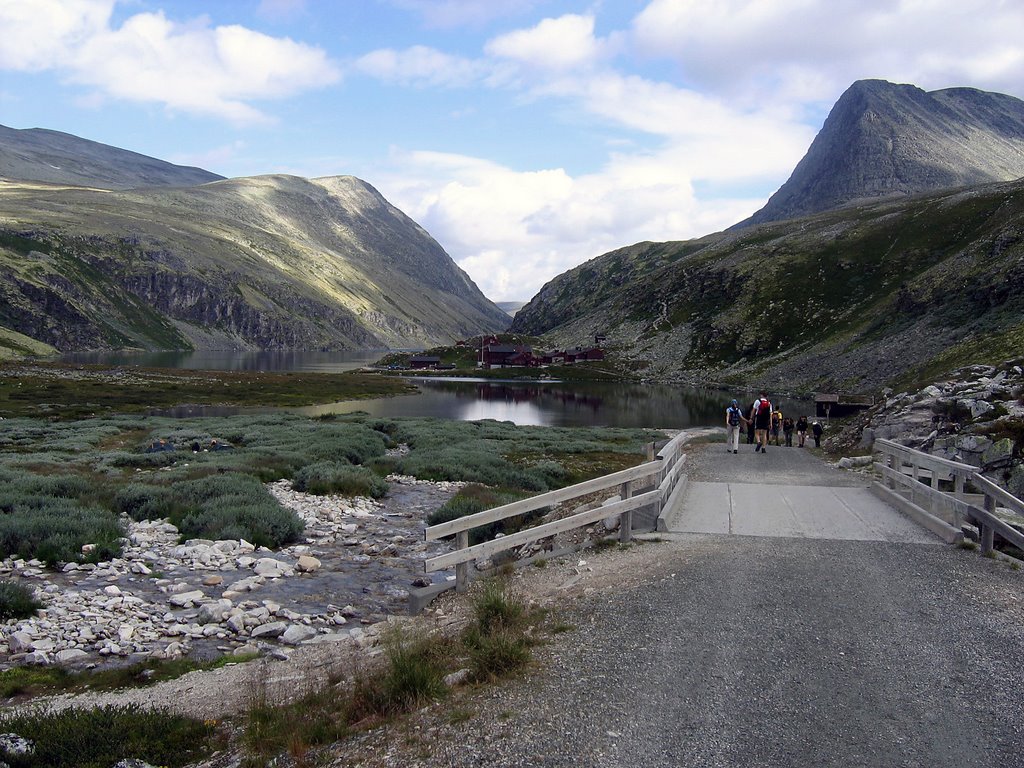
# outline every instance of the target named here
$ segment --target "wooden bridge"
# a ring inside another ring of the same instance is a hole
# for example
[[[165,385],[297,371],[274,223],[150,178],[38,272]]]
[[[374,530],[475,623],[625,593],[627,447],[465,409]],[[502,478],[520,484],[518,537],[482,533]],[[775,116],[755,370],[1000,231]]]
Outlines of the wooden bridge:
[[[686,444],[693,434],[682,432],[655,453],[652,445],[646,462],[626,470],[427,528],[427,541],[455,536],[456,550],[424,561],[427,573],[456,566],[456,589],[467,588],[470,563],[610,518],[619,518],[619,540],[627,543],[636,532],[693,533],[912,543],[961,542],[966,530],[976,530],[984,552],[991,552],[996,535],[1024,551],[1024,536],[1012,523],[1014,518],[1024,526],[1024,503],[981,476],[975,467],[948,461],[883,440],[876,441],[875,476],[831,468],[804,449],[773,446],[765,453],[754,453],[748,445],[741,455],[722,450],[722,460],[705,464],[700,479],[690,479],[687,468]],[[470,530],[558,504],[575,502],[601,493],[616,495],[568,516],[470,547]]]

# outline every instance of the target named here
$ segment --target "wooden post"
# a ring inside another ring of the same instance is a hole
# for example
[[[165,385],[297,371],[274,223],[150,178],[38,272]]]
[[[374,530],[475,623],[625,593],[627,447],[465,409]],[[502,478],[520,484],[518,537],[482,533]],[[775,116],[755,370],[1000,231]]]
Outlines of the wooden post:
[[[981,526],[981,548],[982,554],[987,554],[993,551],[994,547],[994,529],[986,523]],[[996,501],[994,497],[987,493],[985,494],[984,505],[985,511],[991,514],[995,514]]]
[[[464,593],[469,588],[469,562],[465,562],[456,564],[456,593]],[[460,531],[456,533],[456,549],[464,549],[469,547],[469,535],[468,531]]]
[[[888,456],[889,467],[895,471],[899,471],[901,466],[900,458],[894,453],[890,453]],[[891,489],[897,489],[897,484],[895,478],[887,479],[887,483]]]
[[[632,537],[632,524],[633,514],[632,510],[628,510],[620,515],[620,532],[619,539],[620,543],[627,543],[631,541]],[[622,484],[620,494],[620,499],[625,500],[632,497],[632,481],[628,481]]]

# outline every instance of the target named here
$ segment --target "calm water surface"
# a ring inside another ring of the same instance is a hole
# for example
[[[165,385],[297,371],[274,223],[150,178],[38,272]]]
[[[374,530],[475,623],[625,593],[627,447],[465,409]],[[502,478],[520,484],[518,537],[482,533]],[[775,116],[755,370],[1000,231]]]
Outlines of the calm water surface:
[[[573,383],[439,378],[416,378],[419,394],[370,400],[350,401],[293,409],[305,415],[343,414],[362,411],[379,417],[430,417],[457,420],[493,419],[522,425],[680,428],[724,425],[724,410],[733,396],[745,405],[753,400],[753,392],[726,392],[712,388],[626,383]],[[342,372],[355,369],[374,362],[384,355],[385,350],[361,350],[349,352],[302,352],[298,351],[230,352],[92,353],[64,357],[70,362],[214,370]],[[181,417],[271,412],[275,409],[242,409],[226,407],[182,407],[153,413]],[[813,414],[813,402],[777,397],[774,402],[790,415]]]

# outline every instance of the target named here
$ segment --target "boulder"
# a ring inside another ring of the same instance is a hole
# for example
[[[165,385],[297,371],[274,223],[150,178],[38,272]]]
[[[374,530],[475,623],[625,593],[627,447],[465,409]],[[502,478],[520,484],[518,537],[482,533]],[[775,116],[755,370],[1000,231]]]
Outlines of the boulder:
[[[290,645],[297,645],[317,635],[317,630],[312,627],[300,624],[291,624],[280,637],[281,641]]]
[[[310,555],[304,554],[299,557],[295,568],[300,572],[305,573],[310,573],[319,570],[321,566],[321,561]]]
[[[250,635],[253,639],[264,638],[275,638],[280,636],[287,630],[287,623],[278,621],[264,624],[258,626],[251,631]]]
[[[205,594],[199,590],[184,592],[180,592],[171,596],[169,599],[171,605],[179,607],[190,607],[195,604],[199,603],[206,599]]]
[[[233,604],[230,600],[222,598],[218,600],[204,603],[200,606],[196,620],[198,624],[205,625],[215,623],[219,623],[227,612],[231,610]]]

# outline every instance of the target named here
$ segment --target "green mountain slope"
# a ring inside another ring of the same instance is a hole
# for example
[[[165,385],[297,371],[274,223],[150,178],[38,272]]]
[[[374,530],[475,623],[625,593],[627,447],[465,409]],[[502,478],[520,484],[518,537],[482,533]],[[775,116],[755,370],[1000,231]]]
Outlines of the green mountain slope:
[[[862,390],[883,386],[917,374],[934,375],[966,363],[997,361],[1018,354],[1024,346],[1024,180],[838,210],[679,243],[641,244],[603,255],[553,280],[515,317],[511,332],[549,335],[566,342],[603,332],[635,369],[650,378],[725,381],[793,390],[830,389]]]
[[[366,183],[349,176],[309,180],[285,175],[223,180],[196,187],[113,191],[27,182],[0,182],[0,325],[65,351],[110,348],[285,348],[328,349],[431,346],[475,333],[500,330],[509,323],[507,316],[483,296],[434,239]]]

